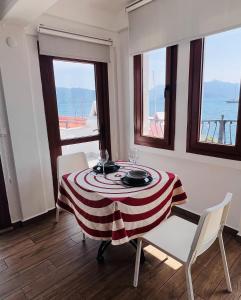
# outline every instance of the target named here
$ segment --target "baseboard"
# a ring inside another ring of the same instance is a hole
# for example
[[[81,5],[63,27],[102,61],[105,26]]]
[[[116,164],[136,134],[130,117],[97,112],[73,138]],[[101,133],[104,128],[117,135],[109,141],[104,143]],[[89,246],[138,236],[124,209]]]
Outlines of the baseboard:
[[[0,235],[1,235],[8,232],[13,230],[13,226],[11,226],[4,229],[1,229],[0,231]]]
[[[178,206],[173,206],[172,208],[172,212],[173,214],[178,216],[184,218],[184,219],[196,224],[198,224],[200,217],[200,215],[194,213],[184,209]]]
[[[241,243],[241,235],[239,234],[237,234],[236,238],[239,243]]]
[[[55,214],[55,210],[57,210],[54,208],[42,214],[26,220],[22,221],[18,221],[12,224],[13,229],[14,229],[25,226],[31,224],[33,224],[45,219],[50,216]]]
[[[196,224],[198,224],[200,217],[201,216],[197,214],[184,209],[178,206],[174,206],[172,209],[173,214],[181,217],[187,220]],[[238,230],[236,230],[228,226],[225,226],[224,228],[224,232],[229,234],[233,236],[239,241],[241,242],[241,236],[238,235]]]

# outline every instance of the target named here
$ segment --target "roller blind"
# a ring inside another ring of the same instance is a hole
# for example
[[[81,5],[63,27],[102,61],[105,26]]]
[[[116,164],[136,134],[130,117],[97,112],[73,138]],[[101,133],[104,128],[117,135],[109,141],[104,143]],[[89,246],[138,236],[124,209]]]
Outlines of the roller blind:
[[[153,49],[173,45],[183,40],[199,38],[212,33],[224,30],[241,25],[241,0],[235,0],[230,1],[224,0],[165,0],[153,0],[153,1],[129,13],[129,42],[130,54],[135,55]]]
[[[101,62],[106,62],[106,63],[110,62],[110,47],[107,45],[98,44],[84,41],[81,41],[69,38],[62,37],[39,33],[38,37],[39,43],[39,48],[40,54],[44,55],[61,57],[75,59],[94,61]]]

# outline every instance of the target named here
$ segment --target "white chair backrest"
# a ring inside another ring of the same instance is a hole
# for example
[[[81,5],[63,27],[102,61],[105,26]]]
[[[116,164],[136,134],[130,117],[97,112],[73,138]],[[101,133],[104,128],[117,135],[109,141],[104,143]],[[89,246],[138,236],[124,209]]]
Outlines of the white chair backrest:
[[[227,193],[224,200],[219,204],[204,211],[200,219],[192,245],[191,250],[189,255],[189,259],[194,259],[198,256],[204,252],[211,246],[218,236],[222,231],[227,219],[228,211],[231,203],[232,197],[232,193]]]
[[[57,171],[58,181],[60,181],[63,175],[74,172],[80,170],[80,171],[88,168],[88,164],[85,153],[82,152],[71,154],[59,156],[57,159]]]

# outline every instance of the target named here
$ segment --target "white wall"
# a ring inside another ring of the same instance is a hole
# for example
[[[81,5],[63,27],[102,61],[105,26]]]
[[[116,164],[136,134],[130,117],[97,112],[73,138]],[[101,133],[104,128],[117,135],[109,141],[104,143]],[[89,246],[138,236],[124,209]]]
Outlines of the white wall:
[[[19,197],[17,184],[15,166],[13,157],[11,141],[10,136],[6,114],[6,110],[3,91],[2,84],[1,73],[0,76],[0,155],[2,163],[4,176],[7,195],[8,199],[12,199],[9,202],[9,208],[11,219],[14,222],[18,221],[22,215],[19,201]]]
[[[130,147],[138,148],[140,152],[140,162],[145,163],[156,168],[173,172],[178,174],[183,184],[188,195],[189,200],[187,204],[182,207],[200,215],[203,209],[217,203],[223,199],[226,192],[230,191],[234,194],[233,201],[228,220],[228,225],[237,230],[241,230],[240,224],[241,218],[241,162],[187,153],[186,152],[187,108],[188,110],[188,86],[189,64],[189,41],[183,42],[179,45],[178,54],[177,91],[176,100],[176,122],[175,151],[166,150],[134,145],[134,123],[133,100],[133,70],[132,57],[128,55],[126,49],[128,49],[128,37],[127,30],[120,32],[120,38],[122,53],[122,58],[126,59],[122,63],[122,77],[125,78],[129,77],[129,86],[130,92],[129,97],[124,97],[122,101],[126,101],[125,105],[129,105],[128,116],[126,112],[122,112],[122,120],[129,118],[130,122],[130,133],[126,140],[126,144],[130,143]],[[123,81],[122,90],[128,89]]]
[[[50,160],[45,116],[40,75],[38,57],[36,36],[26,34],[24,28],[11,25],[6,25],[1,27],[0,36],[0,62],[2,77],[2,82],[6,104],[6,108],[8,119],[17,179],[17,185],[12,189],[15,194],[19,191],[19,197],[15,198],[8,194],[8,198],[12,217],[12,221],[25,220],[41,214],[55,207],[53,192]],[[70,30],[84,34],[95,35],[101,37],[113,38],[115,44],[111,49],[111,62],[108,66],[109,76],[110,113],[111,125],[112,150],[114,159],[119,158],[119,136],[118,123],[116,69],[116,34],[96,28],[70,22],[47,16],[43,16],[45,25],[60,24],[60,28]],[[6,42],[6,37],[11,37],[14,42],[14,47],[9,47]],[[30,28],[29,33],[36,33]],[[14,211],[19,208],[18,212]]]
[[[20,204],[22,215],[18,218],[25,220],[45,212],[54,207],[53,192],[52,187],[49,189],[49,182],[51,178],[50,168],[45,168],[44,163],[45,158],[42,154],[42,150],[47,148],[47,136],[44,124],[42,99],[34,94],[42,91],[40,87],[34,83],[35,78],[39,82],[39,76],[35,77],[36,62],[37,54],[37,48],[31,48],[32,45],[30,40],[26,39],[23,28],[12,26],[4,26],[0,33],[0,59],[2,78],[2,82],[4,93],[8,118],[14,158],[17,178]],[[15,42],[15,47],[11,48],[6,44],[6,37],[11,37]],[[9,197],[10,208],[11,207],[13,198]]]
[[[120,159],[127,159],[128,157],[129,144],[130,124],[130,113],[129,109],[130,109],[129,101],[130,97],[129,84],[129,74],[127,71],[129,66],[128,61],[128,45],[125,43],[128,39],[128,30],[124,30],[119,33],[119,42],[117,50],[117,66],[118,88],[118,104],[119,120],[118,118],[120,133]]]

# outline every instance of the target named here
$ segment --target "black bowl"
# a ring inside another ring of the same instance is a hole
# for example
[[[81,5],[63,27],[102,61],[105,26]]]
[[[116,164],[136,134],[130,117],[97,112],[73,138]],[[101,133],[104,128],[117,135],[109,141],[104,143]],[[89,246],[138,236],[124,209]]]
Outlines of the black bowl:
[[[138,179],[130,178],[127,176],[122,177],[121,180],[124,185],[134,187],[140,187],[145,186],[150,184],[153,180],[152,176],[149,175],[142,179]]]
[[[113,173],[119,170],[120,166],[116,164],[112,161],[108,161],[104,166],[104,170],[106,174]],[[103,174],[103,167],[99,162],[97,165],[93,167],[93,171],[98,174]]]
[[[138,180],[142,180],[146,178],[148,175],[149,174],[145,171],[141,170],[132,170],[128,172],[126,176],[127,177],[130,179]]]

